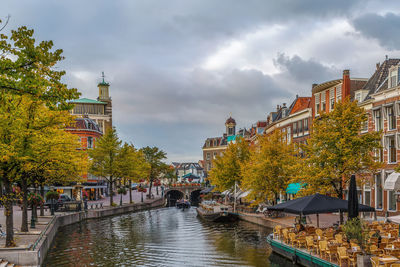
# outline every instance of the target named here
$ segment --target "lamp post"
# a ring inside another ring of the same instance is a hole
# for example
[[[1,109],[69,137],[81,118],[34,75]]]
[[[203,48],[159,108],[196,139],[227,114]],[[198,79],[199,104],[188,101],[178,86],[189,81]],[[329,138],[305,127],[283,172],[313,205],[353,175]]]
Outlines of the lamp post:
[[[51,215],[54,216],[54,200],[52,197],[50,200],[50,207]],[[50,190],[53,191],[54,191],[54,186],[50,186]]]
[[[36,228],[35,225],[34,210],[34,204],[32,200],[31,207],[31,219],[30,228],[34,229]]]

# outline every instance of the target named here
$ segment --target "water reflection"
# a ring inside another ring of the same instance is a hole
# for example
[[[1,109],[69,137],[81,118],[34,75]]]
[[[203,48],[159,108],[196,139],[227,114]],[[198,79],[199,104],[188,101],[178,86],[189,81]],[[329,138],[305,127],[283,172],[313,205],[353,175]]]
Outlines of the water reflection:
[[[292,266],[291,262],[285,260],[278,256],[271,257],[271,263],[269,258],[270,250],[264,238],[270,232],[264,228],[251,224],[243,222],[222,224],[210,223],[203,221],[197,217],[194,207],[183,212],[174,208],[160,209],[89,221],[65,227],[60,230],[43,266]]]

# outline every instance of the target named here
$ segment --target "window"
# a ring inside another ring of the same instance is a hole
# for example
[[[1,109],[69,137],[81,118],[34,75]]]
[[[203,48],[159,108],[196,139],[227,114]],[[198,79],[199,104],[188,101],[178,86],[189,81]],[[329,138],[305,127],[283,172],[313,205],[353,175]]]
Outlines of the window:
[[[289,127],[287,127],[287,142],[290,143],[291,141],[291,128]]]
[[[396,144],[395,135],[390,135],[392,136],[385,136],[385,140],[384,138],[385,144],[385,148],[388,152],[388,163],[396,163]]]
[[[323,91],[321,95],[321,103],[322,111],[326,111],[326,91]]]
[[[371,204],[371,192],[369,188],[369,190],[365,189],[364,194],[364,205],[370,206]]]
[[[361,132],[367,132],[368,130],[368,118],[367,120],[361,123]]]
[[[389,205],[388,207],[390,211],[396,211],[396,198],[395,191],[393,190],[391,190],[389,191],[388,192],[389,201],[388,205]]]
[[[293,123],[293,135],[296,136],[297,136],[297,122]]]
[[[298,121],[298,131],[299,135],[302,135],[303,133],[303,125],[302,121]]]
[[[390,106],[386,107],[387,114],[388,126],[389,130],[393,130],[396,129],[396,116],[394,110],[394,106]]]
[[[397,86],[397,73],[398,75],[397,69],[393,69],[390,71],[389,82],[389,88],[391,88]]]
[[[342,94],[341,89],[342,91],[341,85],[337,87],[336,90],[336,102],[340,102],[342,98]]]
[[[87,140],[87,148],[91,149],[92,147],[93,149],[93,137],[88,137]]]
[[[209,154],[211,153],[207,152],[206,157],[207,160],[210,160],[211,155]]]
[[[383,129],[383,125],[382,114],[381,109],[377,109],[373,111],[374,115],[375,123],[375,130],[378,131],[382,130]]]
[[[98,120],[98,125],[101,132],[103,132],[103,120]]]
[[[228,129],[228,135],[233,135],[234,134],[233,129],[234,128],[230,127]]]
[[[217,156],[217,152],[214,152],[213,155],[213,157],[215,160]]]
[[[315,115],[318,115],[319,114],[320,106],[320,94],[315,94]]]
[[[335,90],[336,89],[332,88],[331,87],[329,95],[330,101],[330,110],[333,110],[334,109],[335,97]]]
[[[379,173],[377,174],[375,174],[375,178],[376,194],[376,203],[375,208],[378,209],[382,209],[383,207],[383,192],[382,181],[381,174]]]
[[[355,99],[357,102],[361,102],[361,92],[357,92],[355,95]]]
[[[211,170],[212,166],[210,162],[208,162],[207,167],[208,170]]]
[[[309,122],[308,119],[304,119],[304,131],[307,132],[309,130],[308,123]]]
[[[217,140],[214,140],[213,142],[213,146],[217,146]]]

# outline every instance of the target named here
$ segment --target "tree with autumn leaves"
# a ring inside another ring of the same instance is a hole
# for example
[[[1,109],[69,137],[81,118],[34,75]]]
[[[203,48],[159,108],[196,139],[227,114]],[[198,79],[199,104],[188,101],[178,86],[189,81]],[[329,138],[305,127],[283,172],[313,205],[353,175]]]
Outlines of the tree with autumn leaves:
[[[304,194],[309,194],[317,192],[324,194],[330,194],[342,199],[344,190],[352,174],[357,174],[361,179],[369,174],[373,173],[378,169],[382,167],[382,163],[376,160],[373,151],[381,148],[380,142],[381,140],[381,132],[370,132],[360,134],[362,125],[367,119],[367,115],[363,108],[359,107],[357,102],[352,102],[347,99],[340,103],[336,103],[334,110],[329,113],[322,113],[319,118],[314,119],[311,136],[307,141],[307,145],[302,146],[306,156],[302,163],[302,170],[296,179],[308,184],[303,193]]]
[[[230,144],[222,157],[218,157],[214,162],[214,166],[210,173],[210,181],[217,186],[217,190],[231,189],[235,181],[244,189],[252,191],[247,198],[257,200],[256,202],[269,200],[276,203],[280,193],[284,193],[288,183],[298,182],[305,185],[297,196],[308,195],[315,193],[330,194],[342,199],[344,190],[352,174],[356,174],[362,179],[383,166],[376,160],[373,153],[375,149],[380,149],[381,132],[360,133],[362,124],[368,119],[364,110],[355,102],[351,102],[347,99],[341,103],[337,103],[334,110],[329,113],[323,113],[314,120],[310,137],[304,145],[288,144],[281,132],[277,130],[268,135],[258,136],[256,144],[248,148],[247,142],[239,142],[235,144]],[[248,151],[247,157],[240,159],[238,155],[243,151]]]
[[[68,101],[79,97],[77,90],[73,88],[69,88],[60,81],[65,72],[60,70],[56,70],[55,65],[63,59],[61,49],[54,50],[52,41],[43,41],[38,44],[33,36],[33,30],[22,27],[12,31],[10,35],[0,34],[0,169],[0,178],[4,186],[5,193],[2,197],[2,201],[5,207],[6,221],[6,247],[15,246],[13,231],[13,213],[12,204],[16,197],[12,185],[18,182],[21,186],[23,213],[21,231],[27,231],[27,187],[34,184],[36,177],[49,177],[48,167],[54,169],[47,160],[36,158],[42,149],[43,141],[52,142],[54,151],[61,151],[56,147],[69,143],[74,147],[77,142],[74,144],[70,135],[66,137],[63,129],[69,122],[69,115],[67,111],[72,107]],[[62,140],[55,138],[51,134],[62,135],[67,138]],[[73,162],[69,162],[73,165],[66,164],[67,169],[77,165]],[[48,155],[52,155],[52,149]]]

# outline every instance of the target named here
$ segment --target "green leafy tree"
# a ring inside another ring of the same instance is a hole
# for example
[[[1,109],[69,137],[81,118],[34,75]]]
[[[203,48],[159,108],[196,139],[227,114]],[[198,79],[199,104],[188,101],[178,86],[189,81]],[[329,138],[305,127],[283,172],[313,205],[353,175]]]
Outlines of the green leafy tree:
[[[249,160],[250,155],[250,151],[249,144],[242,138],[237,138],[236,143],[230,143],[227,148],[224,152],[222,156],[217,156],[213,163],[213,167],[210,172],[209,179],[211,184],[215,185],[217,190],[223,191],[234,188],[235,183],[240,186],[241,182],[242,184],[243,175],[241,167],[244,164]]]
[[[256,199],[256,203],[268,200],[276,203],[280,193],[284,192],[289,182],[292,178],[296,171],[297,162],[299,159],[296,155],[297,153],[294,144],[288,144],[283,135],[280,131],[276,130],[270,135],[258,136],[257,145],[252,148],[249,159],[246,163],[242,165],[243,179],[243,187],[251,191],[247,198]]]
[[[89,151],[90,163],[90,172],[97,176],[103,177],[109,182],[110,198],[110,206],[114,206],[113,197],[113,187],[114,183],[118,180],[121,174],[120,167],[120,163],[118,162],[121,146],[121,142],[118,137],[115,128],[112,128],[105,133],[105,135],[98,139],[97,142],[96,147]]]
[[[146,161],[144,155],[142,151],[138,150],[131,144],[124,143],[120,150],[118,158],[119,166],[119,176],[123,178],[124,182],[128,181],[129,185],[129,189],[130,203],[132,203],[132,182],[137,182],[141,179],[146,178],[150,168],[149,164]]]
[[[60,81],[65,72],[54,69],[56,64],[63,59],[61,49],[53,50],[53,41],[43,41],[37,44],[33,36],[34,31],[23,27],[11,31],[10,37],[4,34],[0,35],[0,107],[2,114],[0,119],[2,124],[5,128],[1,129],[0,137],[1,155],[1,179],[4,183],[6,192],[4,200],[6,212],[6,246],[14,246],[13,231],[13,222],[12,199],[6,195],[12,195],[12,184],[17,181],[21,182],[22,188],[24,213],[26,214],[27,178],[23,173],[32,157],[32,151],[35,149],[33,139],[58,123],[51,118],[37,112],[44,107],[53,111],[60,111],[67,110],[72,107],[68,100],[78,98],[79,94],[76,89],[70,89]],[[21,230],[27,230],[24,223]],[[9,150],[8,152],[4,150],[7,146]]]
[[[151,192],[154,180],[159,178],[162,173],[165,169],[165,164],[162,160],[166,159],[166,153],[158,148],[159,147],[150,147],[148,146],[141,149],[141,150],[147,163],[148,163],[149,169],[147,178],[149,182],[149,191],[148,196],[150,199],[151,195]]]
[[[381,132],[369,132],[364,134],[360,134],[362,125],[367,119],[367,115],[363,108],[359,107],[356,102],[351,102],[347,99],[341,103],[337,103],[334,110],[329,113],[322,113],[319,118],[314,120],[311,136],[307,143],[303,148],[306,155],[301,174],[299,179],[308,184],[304,193],[309,194],[319,192],[333,194],[339,198],[343,198],[343,191],[352,174],[357,174],[362,179],[371,173],[382,167],[382,163],[376,161],[373,153],[375,149],[380,149]],[[341,213],[340,220],[343,223],[343,216]]]

